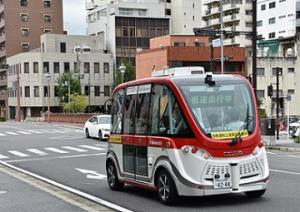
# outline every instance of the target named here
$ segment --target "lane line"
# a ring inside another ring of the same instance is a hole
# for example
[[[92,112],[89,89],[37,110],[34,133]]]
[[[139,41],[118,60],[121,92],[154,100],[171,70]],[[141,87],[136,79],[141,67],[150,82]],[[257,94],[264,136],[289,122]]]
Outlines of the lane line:
[[[0,133],[0,136],[8,136],[6,134]]]
[[[6,162],[4,162],[0,161],[1,164],[23,173],[31,176],[46,182],[50,184],[78,195],[108,207],[115,210],[123,212],[134,212],[126,208],[120,206],[111,202],[109,202],[100,198],[97,197],[81,191],[77,189],[67,186],[57,182],[41,176],[17,167]]]
[[[62,150],[55,148],[50,147],[48,148],[44,148],[47,150],[58,153],[63,154],[70,153],[67,151]]]
[[[48,153],[41,151],[37,149],[27,149],[27,151],[34,153],[38,155],[44,156],[42,155],[47,155]]]
[[[10,157],[0,154],[0,159],[8,159]]]
[[[101,151],[106,150],[103,148],[97,147],[85,145],[78,145],[81,147],[89,149]]]
[[[300,158],[300,156],[292,155],[287,155],[287,157]]]
[[[5,132],[6,134],[13,135],[19,135],[17,133],[13,132]]]
[[[24,131],[16,131],[19,133],[27,135],[32,134],[32,133]]]
[[[58,133],[64,133],[62,134],[69,133],[63,130],[52,130],[53,132]]]
[[[39,134],[43,134],[44,132],[33,130],[26,130],[29,132]]]
[[[78,148],[74,147],[67,146],[63,146],[61,147],[68,150],[72,150],[78,152],[87,152],[88,150]]]
[[[300,175],[300,173],[296,172],[287,171],[274,169],[270,169],[270,171],[282,173],[296,175]]]
[[[274,155],[278,153],[268,152],[266,153]]]
[[[22,157],[28,157],[30,156],[26,154],[18,151],[12,150],[11,151],[7,151],[10,153],[17,156]]]

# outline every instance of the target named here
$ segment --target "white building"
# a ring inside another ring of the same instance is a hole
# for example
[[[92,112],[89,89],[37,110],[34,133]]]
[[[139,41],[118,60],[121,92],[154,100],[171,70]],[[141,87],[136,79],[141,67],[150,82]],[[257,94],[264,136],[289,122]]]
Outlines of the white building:
[[[235,31],[252,32],[252,0],[223,0],[223,29],[227,31]],[[203,5],[203,9],[204,9],[202,17],[203,21],[202,28],[207,29],[212,28],[217,29],[221,29],[221,21],[220,0],[204,0]],[[225,35],[224,41],[224,45],[233,45],[243,47],[251,46],[251,35],[238,35],[233,37],[226,37]]]
[[[103,109],[105,101],[109,99],[113,83],[113,62],[112,55],[103,50],[103,36],[87,36],[69,35],[45,34],[41,36],[41,48],[34,51],[21,53],[8,58],[9,69],[7,78],[8,84],[8,104],[10,112],[10,117],[14,118],[17,103],[16,92],[17,72],[19,69],[20,102],[22,118],[31,117],[40,117],[42,112],[46,111],[48,104],[48,83],[46,75],[50,76],[50,98],[51,112],[60,112],[60,104],[57,89],[57,80],[62,73],[67,72],[75,72],[77,76],[80,76],[81,93],[87,96],[87,100],[91,108],[91,112]],[[80,47],[84,50],[77,54],[73,51],[75,46]]]
[[[295,36],[296,30],[296,0],[258,0],[257,5],[257,32],[258,36],[265,40],[273,39],[290,37]]]

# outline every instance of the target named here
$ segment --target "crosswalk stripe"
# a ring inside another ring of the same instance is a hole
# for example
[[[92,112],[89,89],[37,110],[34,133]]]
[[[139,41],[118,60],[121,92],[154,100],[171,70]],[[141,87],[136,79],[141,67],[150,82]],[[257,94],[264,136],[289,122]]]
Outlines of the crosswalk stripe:
[[[32,130],[26,130],[29,132],[39,134],[45,133],[44,132]]]
[[[18,133],[25,134],[27,135],[32,134],[32,133],[24,131],[17,131]]]
[[[78,145],[81,147],[94,150],[100,150],[98,151],[104,150],[106,149],[97,147],[92,146],[84,145]]]
[[[34,153],[38,155],[46,155],[49,153],[46,153],[37,149],[27,149],[27,151]]]
[[[13,151],[15,150],[11,151],[7,151],[10,153],[17,156],[22,157],[26,157],[30,156],[26,154],[18,151]]]
[[[0,159],[6,159],[10,157],[0,154]]]
[[[69,153],[69,152],[55,148],[44,148],[47,150],[52,151],[57,153],[66,154],[64,153]]]
[[[58,133],[68,133],[66,131],[62,130],[52,130],[53,132]]]
[[[85,152],[89,150],[87,150],[74,147],[67,146],[63,146],[62,148],[75,151],[80,152]]]
[[[14,135],[19,135],[17,133],[11,132],[4,132],[7,134]]]
[[[83,134],[83,130],[77,129],[73,130],[76,132],[82,132]]]
[[[0,133],[0,136],[6,136],[6,134]]]

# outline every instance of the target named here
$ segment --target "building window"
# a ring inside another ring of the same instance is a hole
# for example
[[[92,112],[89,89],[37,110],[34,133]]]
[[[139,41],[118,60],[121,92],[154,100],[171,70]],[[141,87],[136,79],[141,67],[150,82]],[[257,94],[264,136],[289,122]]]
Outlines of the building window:
[[[29,43],[21,43],[21,47],[24,53],[25,52],[29,51]]]
[[[39,86],[34,86],[34,97],[39,97]]]
[[[39,71],[39,69],[38,62],[33,62],[33,73],[38,73]]]
[[[64,62],[64,72],[66,73],[70,72],[70,66],[69,62]]]
[[[94,87],[95,89],[95,96],[100,96],[100,86],[96,86]]]
[[[29,86],[25,86],[25,97],[30,97],[30,87]]]
[[[44,15],[44,21],[50,23],[51,21],[51,16],[49,15]]]
[[[261,27],[263,24],[262,20],[258,21],[257,22],[257,27]]]
[[[21,21],[26,22],[28,21],[28,14],[23,13],[21,14],[20,15]]]
[[[44,97],[48,97],[49,93],[49,91],[48,86],[44,86]]]
[[[27,5],[28,7],[28,0],[20,0],[20,6],[26,7]]]
[[[104,63],[104,73],[109,73],[109,63]]]
[[[55,86],[54,89],[54,95],[55,97],[59,97],[59,86]]]
[[[269,24],[272,25],[270,24],[275,24],[275,17],[269,19]]]
[[[20,32],[21,30],[21,36],[28,36],[29,34],[29,29],[27,28],[21,28]]]
[[[174,46],[177,47],[185,47],[185,42],[174,42]]]
[[[26,62],[24,64],[24,73],[29,73],[29,64],[30,63]]]
[[[87,97],[89,94],[89,86],[85,86],[84,89],[84,93]]]
[[[64,42],[60,42],[60,52],[62,53],[66,53],[66,43]]]
[[[105,85],[104,88],[104,96],[110,96],[110,86]]]
[[[43,5],[44,3],[44,8],[50,8],[51,6],[51,0],[44,0]]]
[[[292,95],[296,92],[295,91],[294,89],[288,89],[288,94]]]
[[[272,68],[272,75],[275,76],[276,76],[277,70],[277,68]],[[282,68],[278,68],[279,76],[282,75]]]
[[[86,62],[84,64],[84,73],[90,73],[90,63]]]
[[[75,73],[79,73],[78,67],[78,63],[76,62],[74,62],[74,71]]]
[[[59,62],[54,62],[54,73],[60,73],[60,66]]]
[[[100,73],[100,64],[98,63],[94,63],[94,73]]]
[[[277,7],[276,6],[276,2],[273,2],[269,3],[269,9]]]
[[[263,98],[265,98],[265,90],[257,90],[256,93],[258,99]]]
[[[263,5],[262,3],[261,8],[262,11],[266,9],[266,5],[264,3]]]
[[[295,71],[295,69],[293,68],[288,68],[288,73],[294,73]]]
[[[275,38],[275,32],[271,32],[273,33],[269,33],[269,38]]]
[[[48,33],[52,32],[52,29],[44,29],[44,33]]]
[[[265,69],[263,68],[257,68],[257,76],[264,76],[265,74]]]
[[[165,15],[171,15],[171,9],[165,9]]]
[[[49,73],[49,62],[43,62],[43,73]]]

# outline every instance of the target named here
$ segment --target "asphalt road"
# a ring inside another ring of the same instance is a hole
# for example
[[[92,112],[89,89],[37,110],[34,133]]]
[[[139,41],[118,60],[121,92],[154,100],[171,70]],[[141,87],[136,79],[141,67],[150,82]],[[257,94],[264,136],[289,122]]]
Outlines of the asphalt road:
[[[96,139],[86,139],[82,131],[66,127],[62,127],[50,125],[41,125],[24,123],[20,124],[10,123],[0,124],[0,160],[4,161],[10,164],[59,183],[69,187],[74,188],[87,194],[116,204],[133,211],[241,211],[286,211],[299,211],[300,183],[300,153],[269,152],[268,154],[271,171],[271,180],[267,191],[263,197],[259,199],[249,199],[242,194],[192,198],[181,198],[178,202],[176,206],[171,207],[162,205],[158,200],[155,192],[144,190],[131,186],[127,186],[124,191],[118,192],[114,192],[109,189],[106,181],[104,165],[106,142],[100,142]]]

